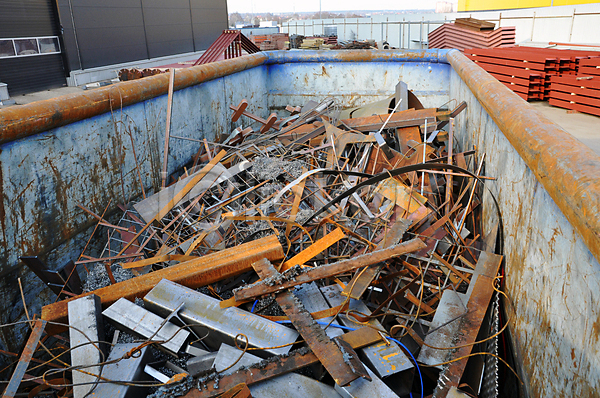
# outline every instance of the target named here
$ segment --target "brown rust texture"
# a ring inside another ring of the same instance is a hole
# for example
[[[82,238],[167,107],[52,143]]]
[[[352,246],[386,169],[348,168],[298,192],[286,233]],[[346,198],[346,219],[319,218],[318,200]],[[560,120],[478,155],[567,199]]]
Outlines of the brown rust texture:
[[[177,265],[143,275],[78,296],[42,307],[42,319],[47,321],[65,323],[68,315],[68,302],[83,296],[94,293],[100,297],[104,308],[123,297],[130,300],[144,295],[164,278],[191,288],[198,288],[252,270],[252,263],[264,258],[270,261],[277,261],[284,257],[283,249],[276,236],[272,235],[267,237],[181,263]],[[50,323],[46,330],[50,333],[57,333],[64,329]]]
[[[323,51],[302,51],[296,52],[293,56],[296,62],[312,62],[326,60],[328,62],[372,62],[415,61],[436,62],[436,58],[442,58],[433,51],[423,51],[415,50],[397,52],[399,51],[365,50],[345,50],[343,51],[328,51],[324,53]],[[283,54],[284,59],[289,55],[284,52],[278,52]],[[324,69],[323,74],[328,74]]]
[[[598,174],[600,167],[600,157],[590,149],[559,126],[544,116],[498,81],[458,51],[450,51],[447,56],[448,61],[473,93],[561,210],[570,223],[580,235],[595,258],[600,261],[600,181]]]
[[[0,110],[0,144],[12,141],[72,123],[156,97],[167,94],[169,77],[167,73],[154,76],[120,83],[91,91],[68,95],[20,106],[15,106]],[[174,89],[178,90],[258,66],[266,62],[268,57],[261,53],[246,56],[178,70],[175,76]]]

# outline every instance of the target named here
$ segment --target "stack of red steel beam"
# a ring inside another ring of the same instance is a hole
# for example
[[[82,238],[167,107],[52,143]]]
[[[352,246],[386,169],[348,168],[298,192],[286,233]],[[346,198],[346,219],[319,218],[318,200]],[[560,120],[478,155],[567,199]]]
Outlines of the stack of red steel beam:
[[[550,79],[550,94],[549,103],[554,106],[600,116],[600,56],[595,58],[581,59],[579,63],[578,75],[572,75],[552,76]]]
[[[289,47],[285,43],[289,41],[289,37],[288,33],[274,33],[276,34],[262,35],[258,35],[250,36],[250,40],[254,43],[259,47],[261,51],[280,50],[286,49]]]
[[[491,48],[511,46],[515,44],[515,27],[503,27],[495,30],[489,29],[482,29],[478,30],[466,27],[457,22],[455,23],[447,23],[428,34],[428,48],[453,48],[463,50],[466,48]]]
[[[578,74],[585,75],[596,76],[600,76],[600,51],[595,58],[582,59],[579,64],[579,69]]]
[[[549,49],[530,47],[511,47],[499,49],[468,49],[464,51],[465,55],[506,85],[519,95],[526,100],[549,100],[551,96],[551,77],[558,76],[577,75],[582,64],[591,57],[600,55],[598,52],[586,51]]]
[[[512,48],[510,49],[468,49],[464,51],[465,55],[524,99],[528,101],[535,99],[541,100],[544,99],[545,86],[545,79],[547,74],[552,72],[557,69],[556,59],[549,59],[543,55],[532,52],[527,53],[519,49]]]

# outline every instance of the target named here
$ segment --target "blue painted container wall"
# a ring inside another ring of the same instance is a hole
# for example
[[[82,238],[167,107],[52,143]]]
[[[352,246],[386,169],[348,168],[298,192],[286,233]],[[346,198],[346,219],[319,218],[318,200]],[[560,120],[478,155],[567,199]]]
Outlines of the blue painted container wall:
[[[300,105],[311,99],[318,101],[328,96],[336,97],[342,107],[353,106],[389,97],[399,79],[403,79],[427,107],[441,105],[451,100],[468,102],[468,109],[457,117],[457,139],[462,150],[477,146],[480,153],[487,153],[486,175],[496,176],[499,180],[486,182],[498,198],[505,227],[506,287],[515,305],[510,310],[515,347],[522,362],[526,388],[534,396],[598,396],[600,391],[600,353],[598,311],[600,307],[600,266],[577,233],[493,120],[459,76],[444,59],[445,51],[388,54],[368,61],[344,62],[343,55],[307,51],[270,53],[267,64],[177,91],[174,95],[172,134],[188,138],[212,140],[231,131],[235,126],[230,121],[228,107],[246,97],[251,112],[264,116],[287,105]],[[24,318],[15,281],[22,275],[31,312],[37,312],[52,296],[31,273],[18,266],[18,255],[46,254],[50,264],[57,266],[77,256],[85,244],[93,220],[77,207],[79,202],[99,214],[111,198],[114,203],[130,200],[141,193],[128,130],[132,135],[145,187],[156,186],[161,165],[165,126],[166,96],[160,97],[0,146],[1,195],[0,201],[6,215],[0,227],[0,266],[5,275],[0,281],[0,322],[5,323]],[[169,153],[169,171],[177,170],[196,153],[199,144],[172,138]],[[14,351],[23,335],[24,328],[0,330],[3,347]],[[495,212],[489,194],[484,194],[482,205],[486,216],[485,233],[495,222]]]

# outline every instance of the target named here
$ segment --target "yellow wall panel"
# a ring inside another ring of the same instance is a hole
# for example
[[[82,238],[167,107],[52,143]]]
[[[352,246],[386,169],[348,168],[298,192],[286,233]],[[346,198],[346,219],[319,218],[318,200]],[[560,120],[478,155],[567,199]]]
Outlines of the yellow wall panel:
[[[555,6],[570,5],[585,4],[598,3],[598,0],[554,0],[553,5]],[[599,10],[600,8],[600,2],[599,4]]]
[[[459,0],[458,5],[458,11],[474,11],[495,10],[514,9],[527,8],[556,6],[584,4],[597,3],[597,0]]]

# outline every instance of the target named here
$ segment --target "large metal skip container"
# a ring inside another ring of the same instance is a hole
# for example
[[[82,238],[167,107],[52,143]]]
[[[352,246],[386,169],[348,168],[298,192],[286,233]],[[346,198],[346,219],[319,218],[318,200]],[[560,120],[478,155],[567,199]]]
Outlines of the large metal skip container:
[[[456,132],[462,150],[477,146],[479,153],[486,153],[485,173],[498,179],[485,182],[498,199],[502,217],[507,291],[515,306],[507,305],[512,322],[510,329],[527,392],[534,397],[573,396],[600,396],[600,176],[600,158],[454,49],[422,51],[296,51],[262,53],[176,71],[171,134],[191,139],[213,139],[232,130],[228,107],[246,97],[251,112],[263,116],[287,106],[334,96],[345,106],[355,106],[389,97],[398,81],[403,80],[427,108],[453,101],[466,101],[469,107],[456,118]],[[1,323],[7,323],[24,316],[18,307],[19,292],[14,281],[20,276],[26,281],[29,311],[39,313],[41,305],[49,301],[51,294],[30,274],[19,268],[19,255],[45,255],[49,264],[58,265],[80,253],[91,222],[77,203],[99,212],[110,199],[114,205],[140,193],[131,144],[135,145],[145,186],[156,184],[160,174],[166,115],[168,75],[160,75],[0,111],[0,265]],[[187,141],[172,138],[169,159],[170,171],[180,168],[198,149]],[[483,208],[486,232],[498,220],[491,195],[484,194]],[[0,339],[8,346],[18,341],[23,329],[0,329]]]

